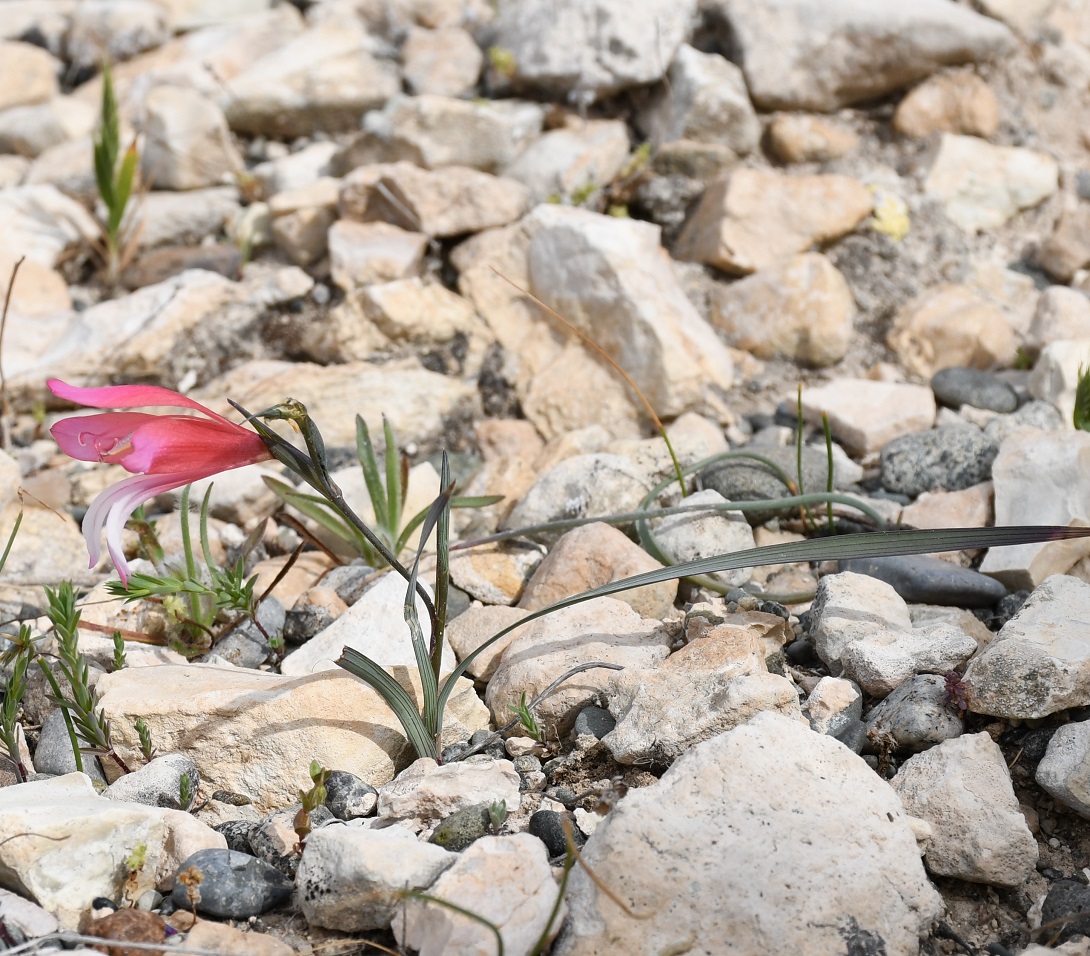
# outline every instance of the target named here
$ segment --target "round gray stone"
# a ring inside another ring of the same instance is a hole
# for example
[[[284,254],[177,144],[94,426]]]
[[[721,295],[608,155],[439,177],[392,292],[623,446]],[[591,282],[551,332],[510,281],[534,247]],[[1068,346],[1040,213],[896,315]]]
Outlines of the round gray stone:
[[[290,899],[293,889],[293,880],[269,864],[253,856],[228,849],[208,848],[193,854],[180,865],[178,873],[194,868],[201,874],[201,881],[196,889],[201,896],[195,907],[201,915],[222,919],[247,919],[260,914]],[[177,908],[190,909],[186,885],[178,881],[176,876],[171,898]]]
[[[964,405],[1006,413],[1014,412],[1018,406],[1018,396],[1014,389],[994,373],[977,369],[954,367],[940,370],[931,378],[931,387],[938,402],[954,409]]]
[[[1007,595],[1007,588],[998,580],[974,570],[968,569],[929,555],[900,555],[887,557],[850,559],[840,562],[841,570],[869,575],[889,583],[907,603],[949,606],[968,608],[990,608]]]
[[[947,703],[944,678],[939,675],[926,674],[913,677],[896,688],[872,710],[867,719],[868,737],[873,745],[880,746],[882,739],[888,739],[895,751],[917,753],[943,741],[960,735],[965,727],[956,710]]]
[[[883,449],[881,455],[881,476],[883,486],[890,491],[916,496],[928,491],[951,491],[964,489],[990,479],[992,464],[998,452],[999,444],[977,428],[968,426],[940,428],[904,435],[890,441]]]

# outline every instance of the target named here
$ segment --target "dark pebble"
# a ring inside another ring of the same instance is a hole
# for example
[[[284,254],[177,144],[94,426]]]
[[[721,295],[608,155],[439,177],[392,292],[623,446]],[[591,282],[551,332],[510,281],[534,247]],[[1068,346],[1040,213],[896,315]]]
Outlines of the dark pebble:
[[[785,646],[784,652],[789,662],[798,666],[815,666],[822,663],[811,640],[807,638],[800,638]]]
[[[530,818],[528,826],[529,832],[540,839],[545,844],[550,858],[563,857],[567,852],[567,843],[564,832],[563,822],[566,818],[570,823],[574,841],[577,847],[582,846],[586,839],[575,825],[571,816],[550,810],[538,810]]]
[[[293,608],[286,613],[283,634],[285,643],[289,646],[299,646],[329,626],[334,621],[334,616],[327,607],[319,604],[305,604],[300,607]]]
[[[1049,925],[1049,940],[1058,944],[1079,935],[1090,935],[1090,888],[1081,882],[1061,879],[1051,886],[1042,905],[1041,917],[1042,923]]]
[[[332,588],[345,603],[350,606],[357,601],[374,581],[375,569],[363,563],[341,566],[330,570],[321,580],[322,585]]]
[[[967,426],[938,428],[901,436],[888,442],[881,452],[881,473],[883,486],[888,490],[914,496],[930,491],[951,491],[964,489],[990,479],[993,462],[1000,446],[977,427]]]
[[[790,612],[783,604],[773,601],[763,600],[759,602],[758,610],[763,613],[772,614],[786,620],[790,620]]]
[[[857,754],[861,753],[868,742],[866,724],[860,719],[851,719],[833,736],[838,740]]]
[[[325,806],[335,818],[345,821],[369,816],[376,808],[378,796],[377,790],[353,774],[343,771],[333,771],[328,775],[325,785],[327,794],[325,802]]]
[[[491,756],[495,759],[506,759],[507,756],[503,740],[500,738],[496,738],[493,743],[480,752]],[[469,743],[470,748],[477,746],[492,736],[492,732],[486,729],[481,729],[473,733],[470,738]]]
[[[576,718],[574,728],[575,736],[588,735],[601,739],[615,728],[616,722],[608,710],[593,705],[582,708]]]
[[[459,851],[466,848],[479,838],[491,832],[490,803],[480,803],[459,810],[443,819],[436,827],[431,838],[430,842],[453,852]]]
[[[967,405],[1006,414],[1015,411],[1018,406],[1018,396],[1014,389],[994,373],[976,369],[954,367],[941,370],[931,378],[931,387],[938,402],[943,405],[954,408]]]
[[[523,774],[541,772],[542,768],[541,762],[539,758],[532,754],[526,754],[513,758],[513,765],[516,773]]]
[[[890,584],[906,602],[970,608],[992,607],[1006,595],[1006,587],[994,578],[928,555],[902,555],[888,557],[851,559],[839,562],[841,570],[870,575]]]
[[[228,849],[248,854],[253,854],[253,849],[250,843],[250,835],[260,825],[260,821],[248,820],[230,820],[216,825],[212,828],[222,834],[227,842]]]
[[[178,875],[193,867],[201,874],[201,882],[196,888],[201,900],[195,905],[199,914],[221,919],[249,919],[291,899],[294,881],[271,865],[253,856],[228,849],[202,849],[188,858],[179,866]],[[177,873],[171,898],[177,909],[190,909],[186,886],[177,880]]]
[[[177,246],[160,248],[145,254],[121,273],[120,283],[131,290],[162,282],[188,269],[199,269],[218,273],[228,278],[237,278],[241,262],[240,250],[233,244],[225,243],[211,246],[181,247]]]
[[[442,763],[445,764],[453,762],[457,760],[468,751],[469,745],[467,741],[460,741],[449,745],[444,748],[441,753]]]
[[[1050,740],[1059,727],[1042,727],[1033,729],[1025,728],[1018,728],[1004,733],[1000,739],[1000,744],[1013,749],[1019,754],[1019,763],[1035,765],[1043,759]]]
[[[285,850],[283,839],[285,828],[291,829],[294,823],[296,814],[301,807],[297,803],[295,807],[270,814],[251,832],[249,839],[254,855],[293,879],[297,870],[300,857],[293,845]],[[310,813],[310,823],[313,830],[335,818],[326,807],[320,806]]]
[[[1006,595],[996,602],[993,608],[987,609],[979,609],[973,612],[991,631],[998,631],[1017,614],[1031,593],[1029,590],[1019,590]]]

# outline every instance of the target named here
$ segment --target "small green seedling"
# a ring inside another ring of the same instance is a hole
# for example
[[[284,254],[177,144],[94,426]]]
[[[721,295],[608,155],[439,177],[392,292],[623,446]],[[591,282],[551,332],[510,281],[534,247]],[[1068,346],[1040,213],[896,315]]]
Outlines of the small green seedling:
[[[507,806],[505,800],[501,799],[490,804],[488,811],[490,824],[494,834],[498,834],[508,814]]]
[[[135,720],[135,728],[137,732],[140,744],[141,752],[145,762],[150,762],[156,756],[156,750],[153,744],[150,728],[142,717]]]
[[[125,643],[120,631],[115,630],[112,637],[113,643],[113,667],[115,672],[122,669],[127,665]]]
[[[528,736],[539,742],[543,740],[544,734],[537,722],[530,707],[527,702],[527,694],[523,691],[518,705],[510,708],[511,712],[517,716],[520,724]]]
[[[310,814],[325,803],[327,793],[325,785],[331,771],[322,767],[318,760],[313,760],[309,768],[309,774],[312,781],[312,787],[306,791],[299,791],[299,797],[302,805],[294,820],[294,829],[299,839],[295,847],[297,853],[302,853],[305,846],[306,837],[312,832]]]
[[[192,780],[189,773],[183,773],[179,780],[179,802],[181,810],[188,810],[192,805],[195,795]]]
[[[125,261],[129,257],[132,237],[126,237],[123,225],[126,210],[133,192],[139,156],[135,139],[121,155],[119,112],[112,81],[112,74],[108,63],[104,63],[100,120],[93,139],[93,160],[97,189],[106,211],[104,222],[100,226],[105,247],[106,277],[109,284],[115,284]]]

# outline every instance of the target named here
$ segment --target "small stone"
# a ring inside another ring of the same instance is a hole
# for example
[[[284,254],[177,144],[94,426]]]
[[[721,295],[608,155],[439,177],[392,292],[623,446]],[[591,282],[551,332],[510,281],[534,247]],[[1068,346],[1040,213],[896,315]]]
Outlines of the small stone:
[[[960,736],[963,731],[963,722],[956,708],[947,702],[944,677],[932,674],[921,674],[902,683],[871,711],[867,718],[867,735],[874,747],[881,748],[886,739],[894,751],[914,753],[921,752],[945,740]]]
[[[260,825],[260,820],[255,820],[243,819],[239,820],[232,820],[217,824],[212,828],[223,835],[227,842],[227,849],[254,856],[253,848],[250,843],[250,836]]]
[[[272,936],[256,931],[244,932],[229,925],[205,920],[197,920],[195,924],[187,931],[183,946],[230,956],[291,956],[294,951],[288,944]]]
[[[1007,593],[1007,589],[999,580],[930,555],[904,555],[879,558],[858,558],[841,562],[843,570],[869,575],[889,583],[906,602],[972,608],[991,607]]]
[[[1058,728],[1049,741],[1044,755],[1037,767],[1035,775],[1036,782],[1047,792],[1084,818],[1090,818],[1090,740],[1090,726],[1085,722],[1069,723]]]
[[[894,131],[906,137],[922,139],[936,132],[963,134],[987,139],[994,135],[999,126],[998,103],[994,93],[986,82],[971,72],[958,72],[930,77],[904,97],[894,113],[893,125]]]
[[[190,804],[194,802],[201,780],[199,771],[192,759],[184,754],[175,753],[160,755],[133,772],[119,777],[104,792],[104,796],[112,799],[189,811],[190,807],[181,804],[181,777],[189,777]]]
[[[854,721],[859,721],[862,715],[862,695],[857,685],[849,680],[827,676],[820,679],[807,697],[804,707],[804,712],[815,732],[838,737]]]
[[[915,497],[926,491],[947,491],[962,490],[991,478],[991,467],[1000,447],[976,427],[934,428],[905,435],[892,440],[883,448],[881,456],[882,484],[887,490]]]
[[[804,114],[785,113],[775,116],[768,127],[769,148],[781,162],[790,164],[820,162],[827,162],[844,156],[858,147],[860,140],[859,136],[846,126],[823,117]]]
[[[295,827],[302,804],[296,805],[267,815],[248,835],[253,855],[293,879],[298,867],[300,856],[299,846],[301,838]],[[320,806],[309,812],[309,821],[314,830],[335,818],[326,807]]]
[[[819,253],[805,253],[765,267],[756,273],[728,285],[715,283],[711,298],[710,323],[726,335],[728,343],[764,359],[789,358],[810,366],[825,367],[840,361],[846,353],[854,331],[855,305],[847,281],[825,256]]]
[[[550,858],[554,858],[566,855],[568,847],[563,821],[566,819],[571,822],[567,814],[552,810],[540,810],[531,815],[528,826],[528,831],[533,835],[539,838],[545,845]],[[586,840],[575,826],[571,826],[571,833],[577,848]]]
[[[752,529],[744,518],[720,510],[703,513],[674,515],[651,522],[656,541],[674,563],[682,563],[755,548]],[[712,572],[709,577],[727,587],[739,587],[752,577],[752,568],[740,568],[735,570]],[[717,491],[706,489],[689,495],[684,502],[690,505],[721,505],[729,503]]]
[[[483,54],[470,33],[457,26],[446,26],[432,30],[416,27],[411,28],[401,49],[402,71],[410,90],[417,94],[433,94],[456,97],[465,95],[475,89],[484,61]]]
[[[491,832],[490,803],[479,803],[456,811],[443,819],[435,826],[430,842],[452,852],[458,852],[471,845],[474,841]]]
[[[588,735],[600,739],[613,730],[617,722],[607,709],[594,705],[582,708],[576,717],[573,732],[575,736]]]
[[[377,809],[378,791],[355,775],[344,771],[332,771],[327,777],[325,785],[327,794],[325,804],[326,808],[339,820],[346,821],[370,816]]]
[[[0,44],[0,111],[15,107],[43,102],[58,94],[58,81],[61,65],[48,51],[30,43],[2,40]]]
[[[839,673],[841,654],[852,642],[888,631],[907,633],[913,627],[905,602],[888,583],[869,576],[850,572],[841,572],[821,578],[810,609],[810,637],[819,656],[834,673]]]
[[[293,882],[274,867],[255,857],[227,849],[208,849],[199,851],[186,859],[178,869],[179,877],[191,870],[200,875],[200,881],[193,889],[200,897],[195,909],[202,914],[221,919],[246,919],[260,914],[288,900],[293,892]],[[186,885],[176,877],[171,899],[178,909],[192,909]]]
[[[1041,907],[1041,921],[1056,928],[1049,939],[1058,945],[1076,937],[1090,935],[1090,887],[1078,880],[1062,879],[1051,884]]]
[[[955,409],[963,405],[991,410],[1005,414],[1015,411],[1018,406],[1018,396],[1014,389],[1005,381],[992,373],[978,369],[959,367],[946,367],[935,373],[931,380],[931,387],[939,403]]]
[[[378,817],[386,821],[415,820],[428,824],[438,821],[461,809],[483,803],[490,804],[504,799],[509,812],[514,812],[520,805],[518,776],[509,760],[497,760],[481,755],[464,761],[440,765],[427,758],[418,759],[394,780],[379,790]]]
[[[167,924],[160,915],[136,909],[128,908],[118,910],[106,916],[91,920],[86,928],[86,935],[118,942],[151,943],[163,943],[167,937]],[[149,950],[112,945],[101,951],[109,953],[113,956],[125,956],[129,954],[149,952]]]
[[[827,412],[832,433],[849,452],[863,455],[880,450],[896,436],[931,428],[936,412],[934,397],[929,388],[913,385],[857,379],[836,379],[828,384],[802,391],[803,416],[810,423],[820,425],[822,412]]]
[[[677,240],[675,254],[680,258],[712,265],[732,273],[750,273],[765,267],[780,259],[838,239],[855,229],[873,210],[873,196],[859,181],[841,175],[791,176],[769,171],[739,169],[710,184]]]
[[[1090,338],[1090,296],[1083,292],[1063,286],[1049,286],[1040,296],[1027,336],[1029,346],[1038,352],[1053,341]]]
[[[144,253],[122,272],[120,279],[122,285],[129,289],[134,290],[163,282],[189,269],[198,269],[217,273],[228,278],[238,278],[241,265],[241,256],[237,246],[225,243],[207,246],[166,246]]]
[[[1078,270],[1090,264],[1090,203],[1082,203],[1076,207],[1063,212],[1053,232],[1039,249],[1035,257],[1036,263],[1058,282],[1070,282]]]
[[[1018,147],[995,146],[975,137],[943,133],[938,154],[924,184],[925,192],[942,203],[949,219],[969,233],[1000,227],[1020,211],[1037,205],[1056,191],[1059,184],[1057,163],[1050,155]]]
[[[225,117],[215,102],[190,89],[168,86],[157,86],[147,93],[144,104],[146,114],[144,122],[145,142],[140,158],[144,180],[158,189],[185,190],[219,185],[239,173],[243,165],[241,157],[233,146]]]

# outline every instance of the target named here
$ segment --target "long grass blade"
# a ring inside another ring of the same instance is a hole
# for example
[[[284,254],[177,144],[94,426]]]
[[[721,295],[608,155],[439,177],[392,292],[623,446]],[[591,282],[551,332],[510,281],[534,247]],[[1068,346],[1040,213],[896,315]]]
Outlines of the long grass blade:
[[[344,647],[336,663],[345,670],[362,680],[379,693],[397,717],[403,728],[410,743],[418,755],[439,758],[436,743],[423,722],[414,702],[408,693],[386,670],[366,656],[349,647]]]
[[[407,488],[402,480],[401,461],[392,427],[388,419],[383,415],[383,425],[385,445],[386,507],[384,518],[391,540],[396,539],[400,525],[402,504]]]
[[[262,477],[266,485],[287,503],[347,544],[355,548],[365,555],[369,554],[369,545],[332,507],[329,502],[319,496],[298,492],[292,485],[267,475]]]
[[[387,498],[387,490],[382,483],[372,441],[367,426],[362,417],[357,415],[356,420],[356,437],[357,453],[376,520],[381,523],[388,513]]]
[[[445,681],[440,696],[440,709],[444,707],[456,681],[483,651],[516,628],[552,613],[590,600],[673,579],[717,572],[770,565],[856,558],[887,557],[945,551],[953,551],[1050,542],[1090,536],[1090,527],[1044,526],[1024,526],[891,531],[823,538],[765,546],[675,565],[618,580],[564,599],[534,612],[498,632],[465,657]]]
[[[447,613],[450,576],[449,552],[450,546],[450,516],[453,487],[451,479],[448,455],[445,450],[442,455],[440,474],[440,487],[447,489],[444,502],[439,513],[436,528],[437,551],[435,585],[435,601],[437,626],[432,636],[431,655],[431,666],[437,681],[440,673]],[[441,724],[441,713],[439,719]]]

